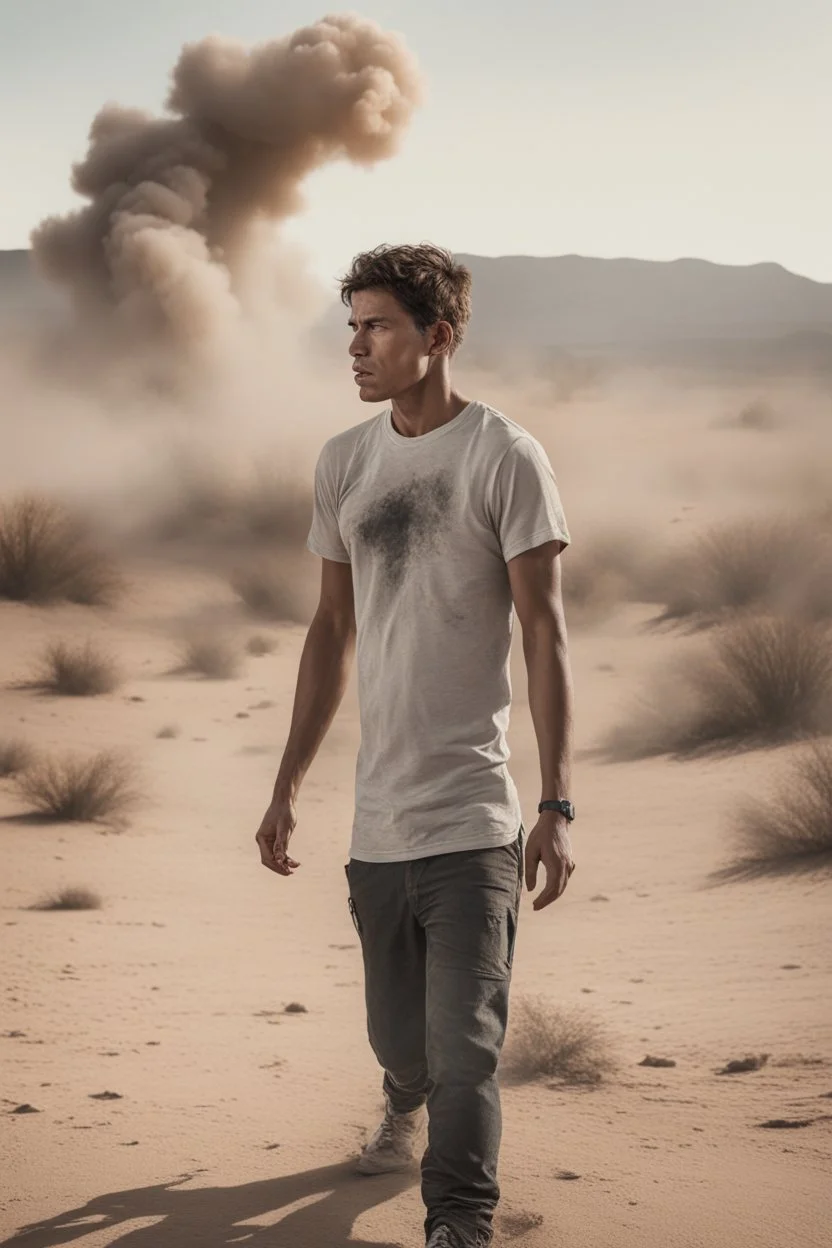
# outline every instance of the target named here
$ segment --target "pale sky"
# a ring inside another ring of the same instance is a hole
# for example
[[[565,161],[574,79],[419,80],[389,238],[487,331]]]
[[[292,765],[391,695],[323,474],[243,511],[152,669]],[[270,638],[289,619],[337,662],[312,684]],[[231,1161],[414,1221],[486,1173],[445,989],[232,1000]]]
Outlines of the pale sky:
[[[416,115],[399,155],[368,172],[346,164],[330,167],[309,180],[307,211],[284,228],[302,243],[320,276],[331,281],[358,251],[382,242],[433,240],[461,253],[618,256],[660,259],[694,256],[737,265],[771,260],[818,280],[832,281],[832,3],[828,0],[703,0],[687,6],[668,0],[426,0],[415,3],[367,1],[348,7],[403,35],[426,75],[429,98]],[[284,35],[340,7],[290,0],[0,0],[0,248],[26,247],[29,230],[46,215],[72,208],[68,166],[84,154],[89,121],[106,100],[160,111],[181,44],[215,32],[254,42]]]

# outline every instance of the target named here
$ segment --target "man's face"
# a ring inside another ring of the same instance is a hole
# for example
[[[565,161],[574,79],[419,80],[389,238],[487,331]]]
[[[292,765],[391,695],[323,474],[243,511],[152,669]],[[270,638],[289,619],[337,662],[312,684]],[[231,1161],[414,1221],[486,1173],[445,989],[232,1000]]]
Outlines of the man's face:
[[[353,369],[361,400],[367,402],[378,402],[399,397],[423,380],[431,358],[430,348],[434,338],[433,329],[421,333],[411,316],[389,291],[372,289],[354,293],[350,301],[351,313],[349,325],[353,332],[350,353],[353,359]]]

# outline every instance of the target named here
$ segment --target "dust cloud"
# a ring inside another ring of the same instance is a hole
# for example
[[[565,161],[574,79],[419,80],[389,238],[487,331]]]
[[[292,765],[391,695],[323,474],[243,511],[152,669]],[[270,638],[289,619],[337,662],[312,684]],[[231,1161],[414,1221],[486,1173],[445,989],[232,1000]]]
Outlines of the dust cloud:
[[[72,188],[87,202],[70,215],[49,217],[32,231],[32,256],[38,269],[61,295],[61,309],[35,326],[10,330],[0,342],[0,382],[5,398],[0,423],[4,446],[0,488],[38,490],[98,509],[115,528],[128,530],[159,507],[167,516],[184,491],[183,509],[194,509],[194,494],[242,495],[257,471],[261,496],[264,464],[275,485],[307,478],[320,441],[345,423],[343,401],[353,402],[345,362],[317,358],[308,330],[336,295],[311,277],[304,256],[281,242],[280,223],[303,208],[303,181],[328,162],[341,159],[366,168],[395,155],[422,92],[420,70],[402,40],[355,15],[334,15],[273,41],[251,47],[214,35],[184,47],[172,71],[165,117],[107,103],[91,123],[87,155],[72,168]]]
[[[90,202],[80,212],[44,221],[32,234],[33,257],[48,277],[70,288],[79,312],[126,335],[167,339],[181,349],[212,350],[238,325],[242,306],[235,283],[253,240],[252,227],[263,221],[278,222],[302,209],[302,183],[315,169],[338,157],[366,166],[394,155],[420,94],[419,71],[405,46],[370,22],[347,15],[327,17],[285,39],[250,48],[216,35],[185,46],[174,69],[166,107],[175,116],[163,119],[109,103],[93,119],[87,156],[73,168],[72,188]]]

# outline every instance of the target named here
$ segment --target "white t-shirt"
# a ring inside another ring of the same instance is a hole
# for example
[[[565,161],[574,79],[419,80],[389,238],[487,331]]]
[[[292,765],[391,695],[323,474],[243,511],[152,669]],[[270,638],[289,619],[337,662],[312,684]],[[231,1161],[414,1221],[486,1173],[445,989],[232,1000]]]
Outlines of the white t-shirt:
[[[472,401],[450,423],[411,439],[396,432],[389,409],[329,439],[321,450],[315,473],[314,514],[307,545],[318,556],[352,564],[357,631],[357,669],[361,738],[356,770],[355,812],[349,856],[366,861],[403,861],[447,852],[507,844],[516,837],[521,818],[517,791],[508,770],[507,731],[511,699],[509,655],[514,613],[506,563],[519,553],[553,539],[570,542],[555,476],[542,445],[519,425],[480,401]]]

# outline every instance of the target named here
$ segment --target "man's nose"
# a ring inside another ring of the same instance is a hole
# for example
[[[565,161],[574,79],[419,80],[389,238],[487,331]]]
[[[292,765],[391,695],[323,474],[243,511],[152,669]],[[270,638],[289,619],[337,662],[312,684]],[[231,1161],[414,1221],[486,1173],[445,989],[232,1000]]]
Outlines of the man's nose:
[[[362,356],[366,354],[366,347],[356,334],[351,343],[349,350],[351,356],[356,357]]]

